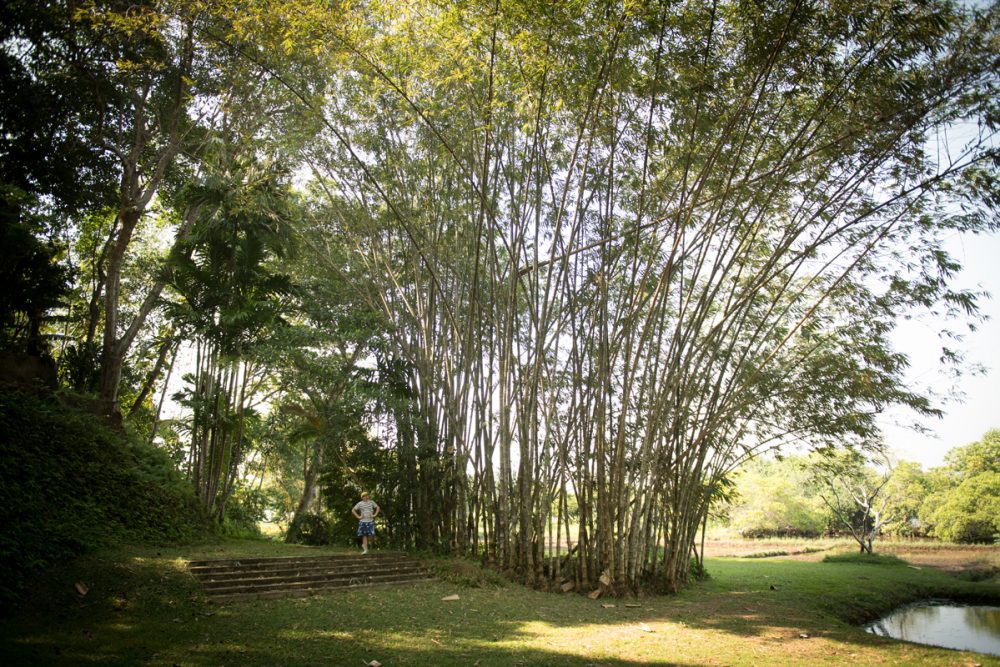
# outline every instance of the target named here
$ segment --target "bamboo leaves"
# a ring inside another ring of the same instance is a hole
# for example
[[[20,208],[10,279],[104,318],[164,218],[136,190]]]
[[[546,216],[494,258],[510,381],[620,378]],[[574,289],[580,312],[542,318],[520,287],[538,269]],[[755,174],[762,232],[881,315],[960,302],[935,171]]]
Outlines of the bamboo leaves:
[[[974,315],[974,295],[948,292],[949,259],[936,254],[943,228],[988,228],[996,137],[986,129],[955,155],[931,155],[927,135],[962,117],[987,118],[997,83],[987,45],[995,36],[995,11],[966,16],[947,3],[841,3],[831,6],[793,0],[770,5],[717,1],[634,4],[471,2],[455,5],[366,3],[355,25],[311,3],[293,3],[270,18],[311,45],[317,32],[329,33],[327,98],[322,101],[326,130],[307,154],[328,221],[318,221],[354,253],[347,279],[388,322],[386,359],[400,369],[412,410],[396,417],[401,464],[409,472],[422,545],[462,551],[474,549],[533,585],[566,573],[557,553],[571,548],[574,586],[625,591],[652,575],[669,591],[686,581],[696,534],[732,469],[748,458],[791,441],[863,441],[873,433],[873,414],[892,402],[928,410],[926,400],[900,385],[905,360],[891,352],[886,335],[902,308],[942,303]],[[974,198],[976,214],[955,218],[946,209],[950,191]]]

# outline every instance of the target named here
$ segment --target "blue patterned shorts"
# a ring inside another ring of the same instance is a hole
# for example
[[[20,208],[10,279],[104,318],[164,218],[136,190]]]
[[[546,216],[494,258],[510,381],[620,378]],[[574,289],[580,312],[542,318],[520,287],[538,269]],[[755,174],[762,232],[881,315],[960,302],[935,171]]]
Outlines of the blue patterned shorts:
[[[361,521],[358,526],[357,533],[357,537],[370,536],[375,536],[375,528],[374,521]]]

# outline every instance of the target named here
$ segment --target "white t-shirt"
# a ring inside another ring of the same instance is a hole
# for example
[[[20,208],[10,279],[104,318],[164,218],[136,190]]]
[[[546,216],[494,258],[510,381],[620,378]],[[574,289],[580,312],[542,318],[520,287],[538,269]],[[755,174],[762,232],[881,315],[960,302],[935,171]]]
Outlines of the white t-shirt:
[[[366,522],[371,522],[374,518],[374,513],[378,508],[377,504],[369,499],[360,501],[353,507],[353,511],[358,512],[361,516],[361,521]]]

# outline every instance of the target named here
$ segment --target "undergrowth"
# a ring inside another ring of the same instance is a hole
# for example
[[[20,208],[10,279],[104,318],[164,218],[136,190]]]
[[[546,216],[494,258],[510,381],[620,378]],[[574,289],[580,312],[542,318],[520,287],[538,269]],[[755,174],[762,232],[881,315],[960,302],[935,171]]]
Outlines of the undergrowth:
[[[5,390],[0,395],[0,522],[5,528],[0,534],[0,609],[14,602],[29,574],[91,550],[123,542],[170,543],[184,542],[204,534],[207,526],[194,493],[163,452],[110,430],[97,417],[64,406],[53,399]]]
[[[429,556],[423,556],[422,561],[423,565],[431,570],[438,579],[463,587],[470,588],[503,587],[509,583],[502,574],[473,561],[457,557]]]

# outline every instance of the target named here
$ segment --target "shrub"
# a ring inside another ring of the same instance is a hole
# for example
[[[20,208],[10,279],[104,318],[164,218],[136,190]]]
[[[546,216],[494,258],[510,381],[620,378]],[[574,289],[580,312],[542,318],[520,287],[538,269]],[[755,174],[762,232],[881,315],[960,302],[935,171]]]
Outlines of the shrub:
[[[227,501],[223,522],[219,529],[219,533],[227,537],[246,538],[261,538],[261,533],[258,523],[264,520],[266,499],[265,494],[257,490],[238,485]]]
[[[800,538],[805,538],[809,539],[821,537],[822,531],[817,529],[801,528],[790,526],[775,528],[759,528],[761,527],[743,529],[739,531],[740,536],[746,539]]]
[[[692,556],[689,561],[689,577],[695,581],[703,581],[711,578],[703,563],[698,559]]]
[[[313,546],[322,546],[338,543],[338,531],[336,523],[326,516],[321,514],[308,514],[303,517],[300,532],[300,539],[301,543]]]
[[[122,541],[169,543],[192,539],[205,531],[207,523],[190,486],[174,468],[167,455],[144,443],[130,441],[109,429],[95,416],[66,408],[54,400],[11,391],[0,391],[0,523],[6,528],[0,533],[0,605],[12,603],[30,573],[90,550]]]
[[[499,588],[505,586],[508,582],[501,573],[483,566],[482,563],[476,562],[460,557],[451,557],[437,556],[428,554],[422,560],[422,565],[430,568],[434,573],[436,577],[451,584],[468,588],[479,588],[488,587]]]

